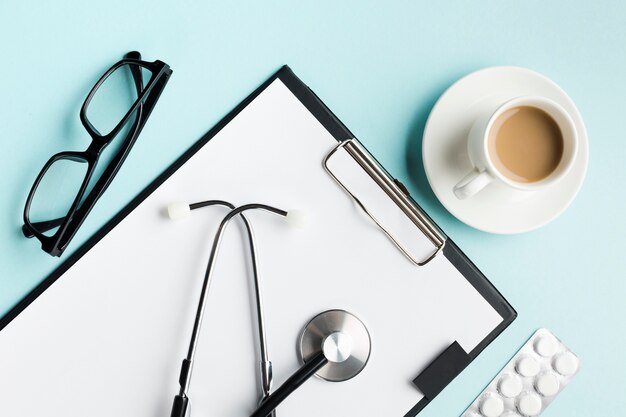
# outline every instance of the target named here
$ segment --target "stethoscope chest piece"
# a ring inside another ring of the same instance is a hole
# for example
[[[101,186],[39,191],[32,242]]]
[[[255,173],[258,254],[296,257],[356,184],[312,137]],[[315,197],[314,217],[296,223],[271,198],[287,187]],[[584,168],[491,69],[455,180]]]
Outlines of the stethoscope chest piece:
[[[315,375],[327,381],[336,382],[344,381],[352,378],[361,372],[367,363],[371,352],[371,341],[369,333],[364,324],[355,315],[343,310],[330,310],[322,313],[313,318],[305,327],[300,337],[299,352],[301,359],[306,362],[321,351],[328,360],[326,364],[318,370]]]

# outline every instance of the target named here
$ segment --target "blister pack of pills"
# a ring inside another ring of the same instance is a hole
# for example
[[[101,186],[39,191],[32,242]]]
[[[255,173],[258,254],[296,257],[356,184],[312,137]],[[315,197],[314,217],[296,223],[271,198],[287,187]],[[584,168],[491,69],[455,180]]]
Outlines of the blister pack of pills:
[[[571,380],[578,371],[580,362],[578,357],[547,329],[539,329],[490,383],[465,412],[462,417],[531,417],[540,415]]]

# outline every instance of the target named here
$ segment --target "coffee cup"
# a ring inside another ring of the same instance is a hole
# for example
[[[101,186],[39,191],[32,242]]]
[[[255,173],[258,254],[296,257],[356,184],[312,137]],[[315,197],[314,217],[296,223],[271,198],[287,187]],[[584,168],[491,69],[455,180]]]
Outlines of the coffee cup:
[[[468,137],[468,153],[473,169],[453,187],[453,191],[457,198],[464,199],[473,196],[490,183],[497,182],[516,190],[527,191],[536,191],[556,183],[566,175],[574,163],[578,148],[578,135],[572,117],[557,103],[547,98],[538,96],[521,96],[493,106],[477,118],[470,130]]]

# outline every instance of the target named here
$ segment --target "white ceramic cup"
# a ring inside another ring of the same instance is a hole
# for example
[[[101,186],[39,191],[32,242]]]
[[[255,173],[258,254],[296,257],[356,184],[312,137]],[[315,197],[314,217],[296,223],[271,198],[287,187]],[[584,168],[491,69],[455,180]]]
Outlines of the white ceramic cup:
[[[544,97],[536,96],[521,96],[497,105],[478,117],[470,130],[468,137],[468,155],[474,167],[469,173],[454,186],[453,191],[457,198],[464,199],[473,196],[493,181],[497,181],[511,188],[524,191],[535,191],[541,189],[557,182],[567,174],[574,162],[578,148],[578,135],[572,117],[557,103]],[[563,142],[563,153],[559,164],[551,174],[541,180],[534,182],[517,182],[505,176],[497,169],[492,160],[489,153],[488,141],[491,129],[496,119],[509,109],[520,106],[530,106],[544,111],[555,121],[561,131]]]

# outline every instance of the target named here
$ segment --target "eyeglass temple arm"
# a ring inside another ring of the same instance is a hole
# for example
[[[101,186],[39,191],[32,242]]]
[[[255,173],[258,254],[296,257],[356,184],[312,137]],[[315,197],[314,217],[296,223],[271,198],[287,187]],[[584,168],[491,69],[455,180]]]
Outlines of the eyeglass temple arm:
[[[140,67],[131,64],[130,68],[137,90],[138,96],[143,90],[144,86],[143,79],[143,75]],[[137,51],[132,51],[125,54],[125,58],[141,60],[141,54]]]

